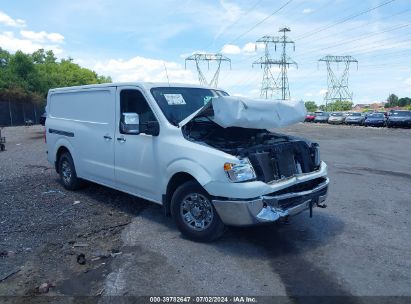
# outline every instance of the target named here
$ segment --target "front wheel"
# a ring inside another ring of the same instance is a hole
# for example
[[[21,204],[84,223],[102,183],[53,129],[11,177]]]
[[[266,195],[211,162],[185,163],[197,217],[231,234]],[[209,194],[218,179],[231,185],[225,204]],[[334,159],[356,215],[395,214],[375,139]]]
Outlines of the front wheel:
[[[225,228],[211,201],[211,199],[207,192],[195,181],[189,181],[177,188],[172,197],[171,206],[171,210],[172,216],[177,226],[183,235],[195,241],[209,242],[215,240],[223,234]]]

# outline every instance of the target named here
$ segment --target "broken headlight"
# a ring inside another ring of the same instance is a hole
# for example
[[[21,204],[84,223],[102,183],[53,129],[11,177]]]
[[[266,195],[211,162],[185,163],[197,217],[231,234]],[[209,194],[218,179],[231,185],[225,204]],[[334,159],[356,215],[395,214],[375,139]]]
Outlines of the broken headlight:
[[[231,182],[240,182],[252,180],[256,178],[255,172],[248,158],[243,158],[245,159],[240,159],[240,162],[235,164],[233,163],[225,163],[224,166],[224,170],[227,176]]]

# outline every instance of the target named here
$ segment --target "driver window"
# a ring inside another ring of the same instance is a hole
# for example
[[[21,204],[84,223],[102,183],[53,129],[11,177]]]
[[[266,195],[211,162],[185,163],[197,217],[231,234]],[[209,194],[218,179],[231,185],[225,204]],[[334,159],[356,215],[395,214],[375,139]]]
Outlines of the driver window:
[[[154,114],[151,109],[142,93],[137,90],[128,89],[120,91],[120,133],[129,133],[123,132],[121,128],[121,124],[125,116],[130,116],[134,113],[138,114],[139,124],[144,124],[150,121],[156,121]]]

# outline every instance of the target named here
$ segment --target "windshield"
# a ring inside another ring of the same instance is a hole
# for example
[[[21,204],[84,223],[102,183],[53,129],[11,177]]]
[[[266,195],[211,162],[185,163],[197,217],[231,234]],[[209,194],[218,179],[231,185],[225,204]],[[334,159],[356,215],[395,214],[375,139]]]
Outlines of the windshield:
[[[396,111],[394,112],[390,115],[400,116],[402,117],[407,116],[411,116],[411,111]]]
[[[340,113],[332,113],[331,116],[341,116],[344,114]]]
[[[199,88],[179,87],[159,87],[151,89],[151,93],[162,111],[170,123],[176,125],[191,114],[201,108],[213,98],[221,96],[229,96],[226,92],[219,90]]]
[[[384,118],[384,114],[382,113],[374,113],[372,114],[371,114],[367,117],[380,118]]]
[[[352,113],[348,115],[351,116],[357,116],[357,117],[361,116],[361,113]]]

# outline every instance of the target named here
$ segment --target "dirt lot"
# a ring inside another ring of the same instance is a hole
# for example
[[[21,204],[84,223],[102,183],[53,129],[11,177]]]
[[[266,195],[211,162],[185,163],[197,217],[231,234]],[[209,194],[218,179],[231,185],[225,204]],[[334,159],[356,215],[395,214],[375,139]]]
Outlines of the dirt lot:
[[[3,129],[3,135],[7,137],[6,151],[0,154],[0,295],[39,295],[38,287],[43,283],[51,285],[47,295],[251,295],[279,295],[291,297],[301,295],[376,296],[411,296],[410,204],[411,200],[411,130],[300,124],[283,131],[293,134],[307,137],[320,143],[323,159],[328,163],[331,183],[327,209],[315,209],[313,219],[304,213],[292,219],[289,225],[280,224],[251,228],[229,228],[221,240],[210,244],[198,244],[184,239],[176,229],[171,219],[164,217],[161,207],[101,186],[92,184],[77,192],[69,192],[63,189],[54,170],[46,161],[45,147],[40,126]],[[85,255],[86,263],[81,266],[76,260],[81,252]]]

